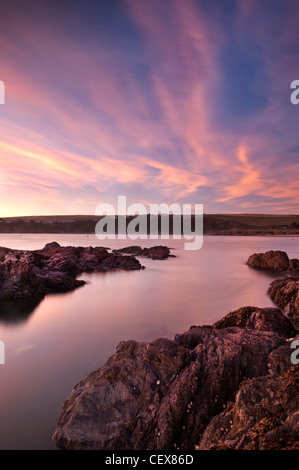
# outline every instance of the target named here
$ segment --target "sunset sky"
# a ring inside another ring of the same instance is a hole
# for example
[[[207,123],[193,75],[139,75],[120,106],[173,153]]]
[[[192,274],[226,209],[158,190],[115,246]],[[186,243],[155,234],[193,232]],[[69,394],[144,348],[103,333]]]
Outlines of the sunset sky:
[[[299,78],[299,0],[53,0],[11,0],[0,5],[0,79],[5,83],[5,104],[0,106],[0,216],[63,214],[94,214],[97,205],[103,202],[116,204],[118,195],[126,195],[129,203],[177,203],[203,204],[205,213],[299,213],[299,107],[290,103],[290,83]]]

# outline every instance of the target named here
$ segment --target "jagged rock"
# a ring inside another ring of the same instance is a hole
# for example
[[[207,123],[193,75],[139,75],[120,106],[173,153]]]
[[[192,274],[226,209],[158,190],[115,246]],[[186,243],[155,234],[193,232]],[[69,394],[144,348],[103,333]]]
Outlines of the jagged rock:
[[[31,297],[41,298],[45,295],[46,289],[42,279],[35,273],[33,261],[27,254],[19,252],[16,253],[9,251],[4,257],[0,263],[0,300],[18,299]]]
[[[281,375],[271,374],[261,377],[256,377],[250,380],[245,380],[237,394],[235,403],[230,403],[226,410],[219,415],[213,418],[207,427],[199,444],[198,449],[202,450],[221,449],[248,450],[268,450],[299,449],[299,400],[298,396],[299,384],[299,366],[292,366]]]
[[[73,247],[71,246],[61,247],[58,243],[54,242],[46,245],[43,249],[34,251],[22,250],[15,250],[4,248],[0,248],[0,300],[4,300],[32,298],[42,298],[46,293],[53,292],[60,292],[69,291],[85,284],[85,281],[76,279],[76,277],[84,272],[103,271],[118,269],[130,270],[141,269],[142,267],[139,261],[134,256],[124,256],[114,253],[109,253],[104,247]]]
[[[221,322],[217,322],[214,326],[191,327],[188,332],[175,336],[174,340],[159,339],[149,343],[140,343],[133,341],[120,343],[115,353],[104,366],[93,372],[76,385],[69,398],[65,401],[60,418],[53,437],[58,446],[67,449],[86,449],[125,450],[151,449],[162,450],[171,449],[189,450],[199,443],[204,432],[212,418],[220,414],[229,402],[233,402],[244,379],[252,380],[270,376],[268,372],[274,370],[272,354],[280,348],[283,352],[284,364],[282,370],[286,367],[287,334],[294,331],[279,309],[260,309],[248,307],[231,313]],[[287,396],[284,405],[287,409]]]
[[[277,333],[282,336],[291,337],[295,332],[294,327],[290,320],[283,315],[281,315],[281,311],[276,308],[243,307],[233,312],[228,314],[213,325],[217,328],[225,328],[235,326],[248,329],[253,329],[257,331],[272,331]]]
[[[159,260],[163,260],[168,258],[169,257],[174,257],[175,255],[170,254],[170,249],[166,246],[159,245],[161,246],[156,246],[148,248],[142,248],[139,246],[134,246],[126,247],[121,249],[113,250],[113,252],[118,253],[122,253],[131,254],[131,255],[144,257]]]
[[[299,279],[291,278],[286,278],[273,281],[270,285],[268,292],[270,298],[290,317],[299,320]]]

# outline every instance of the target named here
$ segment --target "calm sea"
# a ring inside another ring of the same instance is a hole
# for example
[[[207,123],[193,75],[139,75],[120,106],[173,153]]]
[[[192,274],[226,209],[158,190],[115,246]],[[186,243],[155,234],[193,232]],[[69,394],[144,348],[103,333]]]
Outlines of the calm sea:
[[[37,249],[54,240],[62,245],[85,246],[103,245],[112,248],[138,244],[144,247],[167,243],[177,257],[162,261],[140,259],[146,270],[127,272],[123,271],[83,275],[88,284],[71,293],[48,296],[36,306],[16,307],[9,305],[0,309],[0,338],[5,344],[6,364],[0,366],[0,449],[55,449],[51,437],[60,414],[63,401],[70,393],[75,384],[93,370],[100,367],[113,354],[118,343],[124,340],[150,341],[159,337],[173,338],[176,333],[184,332],[192,325],[211,324],[229,312],[242,306],[251,305],[262,307],[274,306],[266,293],[273,276],[252,270],[245,263],[251,253],[277,249],[286,251],[290,257],[298,257],[299,238],[285,237],[228,237],[206,236],[202,248],[198,251],[183,251],[183,240],[136,241],[112,240],[103,243],[91,235],[36,235],[0,234],[0,246],[24,249]]]

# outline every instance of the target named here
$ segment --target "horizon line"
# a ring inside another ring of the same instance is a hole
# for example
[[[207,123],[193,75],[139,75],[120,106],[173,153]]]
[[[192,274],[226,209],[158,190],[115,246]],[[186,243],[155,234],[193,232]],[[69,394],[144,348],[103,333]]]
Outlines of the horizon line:
[[[209,213],[204,212],[203,215],[206,216],[257,216],[280,217],[284,216],[295,217],[299,217],[299,212],[298,214],[294,213],[283,213],[279,214],[275,213],[256,213],[250,212],[246,213],[242,212],[235,212],[215,213],[217,212]],[[32,215],[10,216],[0,216],[0,220],[3,219],[16,219],[39,218],[52,218],[57,217],[61,218],[65,217],[76,217],[93,218],[102,217],[101,215],[89,214],[48,214],[46,215]],[[121,216],[125,215],[128,216],[141,215],[139,214],[115,214],[115,216]],[[159,213],[159,215],[181,215],[177,214]],[[152,215],[154,214],[148,213],[145,215]]]

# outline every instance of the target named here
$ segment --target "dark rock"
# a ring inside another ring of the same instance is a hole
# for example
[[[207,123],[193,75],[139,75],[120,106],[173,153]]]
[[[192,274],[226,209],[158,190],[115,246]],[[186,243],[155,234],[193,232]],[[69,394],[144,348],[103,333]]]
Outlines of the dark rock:
[[[274,251],[272,250],[265,253],[256,253],[252,255],[248,258],[247,265],[255,269],[269,271],[279,273],[277,272],[282,272],[290,270],[290,261],[288,256],[286,252],[280,251]]]
[[[47,243],[44,248],[44,250],[49,250],[58,248],[58,249],[60,248],[60,244],[54,241],[54,242]]]
[[[283,279],[276,280],[271,283],[269,288],[268,293],[271,299],[290,317],[299,320],[299,279],[293,278],[285,278]]]
[[[126,247],[119,249],[114,249],[113,252],[117,253],[121,253],[130,254],[136,256],[142,256],[143,250],[140,246],[128,246],[130,247]]]
[[[2,260],[6,254],[11,250],[9,249],[4,247],[0,247],[0,260]]]
[[[105,248],[99,247],[71,247],[73,246],[61,247],[58,243],[54,242],[46,245],[43,249],[34,251],[16,250],[4,248],[0,248],[0,300],[24,299],[29,298],[41,299],[46,294],[50,292],[63,292],[72,290],[84,284],[84,280],[77,280],[76,277],[85,272],[116,270],[114,269],[134,270],[143,268],[140,263],[134,256],[123,256],[118,254],[110,253]]]
[[[282,372],[287,369],[286,351],[289,346],[286,336],[291,327],[278,309],[260,309],[248,307],[229,314],[222,322],[217,322],[214,326],[192,327],[188,332],[176,336],[174,340],[160,339],[150,343],[124,342],[120,343],[115,353],[104,366],[90,374],[76,386],[64,404],[53,438],[57,445],[66,449],[136,450],[141,449],[170,450],[192,450],[199,442],[211,420],[222,412],[229,402],[233,402],[245,378],[255,389],[264,379],[275,382],[273,373],[280,370],[273,365],[275,361],[274,350],[283,352]],[[286,395],[281,409],[286,410],[290,399],[290,414],[295,406],[293,399]],[[205,440],[205,446],[210,447],[213,432]],[[267,401],[270,393],[270,384],[264,394]],[[259,386],[259,396],[263,396],[263,387]],[[283,379],[280,380],[279,390],[283,389]],[[249,396],[249,407],[255,407]]]
[[[36,298],[42,298],[46,292],[45,286],[40,277],[34,272],[34,265],[30,256],[12,250],[7,253],[0,263],[0,300],[21,299],[29,298],[33,296]]]
[[[289,262],[289,270],[294,273],[299,272],[299,260],[297,259],[291,259]]]
[[[118,253],[123,253],[130,254],[135,256],[139,256],[153,259],[158,260],[163,260],[168,258],[169,257],[175,257],[175,255],[170,254],[170,249],[166,246],[159,245],[161,246],[156,246],[148,248],[142,248],[139,246],[131,246],[116,250],[113,250],[113,252]]]

